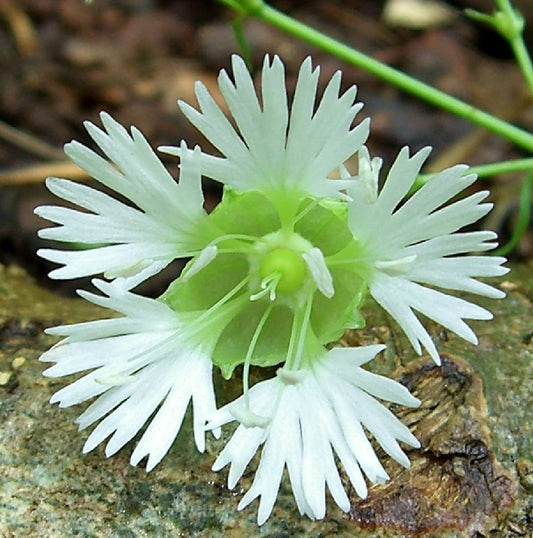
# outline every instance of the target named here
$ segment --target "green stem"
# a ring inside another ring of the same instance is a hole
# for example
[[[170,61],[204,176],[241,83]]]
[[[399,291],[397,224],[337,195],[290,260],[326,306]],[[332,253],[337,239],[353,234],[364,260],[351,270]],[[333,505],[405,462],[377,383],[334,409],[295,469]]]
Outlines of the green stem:
[[[533,134],[523,130],[488,113],[464,102],[360,52],[286,15],[263,2],[254,2],[253,9],[248,10],[247,15],[258,18],[302,40],[310,43],[340,59],[371,73],[402,90],[460,117],[464,118],[485,128],[509,140],[528,151],[533,152]]]
[[[510,240],[504,245],[492,253],[496,255],[505,255],[515,249],[524,233],[526,232],[530,221],[531,207],[531,194],[533,190],[533,174],[530,174],[522,183],[519,196],[519,205],[518,220]]]
[[[526,158],[524,159],[519,159],[504,161],[471,167],[467,170],[467,174],[474,173],[480,178],[491,177],[500,174],[524,171],[529,171],[533,170],[533,158]],[[414,192],[420,188],[432,178],[436,174],[419,174],[410,192]]]
[[[533,97],[533,65],[530,57],[526,47],[522,38],[521,38],[510,41],[510,43],[512,48],[515,55],[531,92]]]
[[[252,62],[251,58],[250,49],[247,41],[243,31],[243,22],[244,18],[242,14],[239,14],[233,22],[233,27],[234,33],[242,55],[245,62],[247,66],[249,71],[252,71]]]
[[[510,0],[497,0],[498,6],[501,12],[507,15],[508,20],[515,21],[515,31],[510,32],[506,35],[526,81],[533,96],[533,65],[530,56],[523,39],[523,21],[518,13],[515,13],[514,9],[511,4]]]
[[[500,174],[514,172],[533,170],[533,158],[527,158],[523,159],[519,159],[504,161],[482,165],[472,167],[467,171],[470,173],[476,173],[480,178],[489,177]]]

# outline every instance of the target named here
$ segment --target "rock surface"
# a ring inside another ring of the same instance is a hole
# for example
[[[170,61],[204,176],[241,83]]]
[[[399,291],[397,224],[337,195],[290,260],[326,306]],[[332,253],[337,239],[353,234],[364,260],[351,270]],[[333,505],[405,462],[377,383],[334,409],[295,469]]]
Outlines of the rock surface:
[[[129,466],[130,445],[108,460],[100,447],[88,455],[80,454],[87,432],[78,433],[74,421],[83,408],[60,409],[47,403],[51,394],[68,382],[41,377],[44,366],[36,360],[55,340],[43,334],[44,328],[61,323],[100,318],[103,311],[81,300],[60,298],[42,289],[18,268],[0,268],[0,537],[112,536],[121,538],[152,536],[277,536],[440,537],[493,537],[532,536],[533,532],[533,453],[532,449],[533,397],[531,392],[533,340],[533,267],[516,266],[506,281],[499,284],[509,293],[505,301],[478,301],[495,313],[495,321],[472,324],[481,341],[477,347],[466,344],[434,325],[429,325],[443,355],[443,367],[437,368],[426,358],[418,359],[399,330],[382,312],[368,304],[367,328],[344,337],[350,344],[386,343],[388,348],[372,367],[405,383],[423,402],[419,410],[393,409],[422,442],[422,449],[408,452],[413,468],[405,470],[381,454],[391,480],[384,486],[371,486],[368,498],[361,501],[349,488],[353,509],[346,515],[330,501],[326,520],[314,522],[299,516],[286,478],[271,517],[260,529],[256,524],[256,503],[239,513],[236,504],[254,476],[249,471],[234,491],[226,489],[226,472],[213,473],[209,469],[224,441],[209,438],[207,454],[198,454],[193,444],[189,420],[167,457],[151,473]],[[223,398],[239,388],[230,384],[222,393]]]

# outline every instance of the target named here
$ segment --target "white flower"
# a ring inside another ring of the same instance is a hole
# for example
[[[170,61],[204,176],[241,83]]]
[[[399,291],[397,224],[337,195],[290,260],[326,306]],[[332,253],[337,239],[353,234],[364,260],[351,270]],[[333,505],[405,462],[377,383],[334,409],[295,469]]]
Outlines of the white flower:
[[[339,191],[347,185],[345,181],[328,179],[328,175],[340,166],[361,147],[368,136],[368,121],[352,127],[353,120],[362,105],[355,102],[356,90],[353,86],[340,96],[341,73],[337,72],[329,82],[318,105],[316,103],[319,68],[312,69],[311,59],[307,58],[301,66],[290,111],[288,106],[283,62],[276,55],[271,63],[267,55],[263,63],[260,104],[249,72],[243,60],[237,56],[232,57],[234,83],[224,69],[219,76],[218,85],[236,125],[236,130],[200,81],[195,85],[200,112],[183,102],[178,103],[186,116],[225,157],[202,154],[202,170],[204,174],[239,191],[255,190],[279,196],[294,192],[319,196],[343,197]],[[169,153],[181,155],[179,148],[159,148]]]
[[[296,371],[279,370],[276,378],[258,383],[244,396],[218,410],[211,418],[207,426],[214,429],[239,417],[242,422],[213,465],[215,472],[229,463],[228,487],[234,487],[259,447],[264,444],[259,465],[252,485],[237,507],[241,510],[259,496],[258,524],[263,524],[270,515],[277,496],[284,468],[287,467],[294,496],[300,513],[316,519],[323,518],[326,512],[325,491],[326,484],[335,501],[342,510],[349,511],[350,504],[337,468],[335,454],[359,496],[366,497],[367,491],[363,473],[373,482],[384,483],[388,477],[366,435],[363,426],[370,432],[385,451],[403,466],[409,467],[409,460],[398,444],[397,439],[415,447],[420,446],[417,440],[401,422],[385,407],[372,397],[376,397],[407,406],[417,406],[421,403],[398,383],[364,370],[360,366],[373,358],[385,346],[370,346],[361,348],[335,348],[313,363],[309,369]]]
[[[65,407],[98,397],[77,420],[81,430],[103,418],[88,438],[84,447],[84,454],[113,434],[106,447],[106,457],[114,454],[136,435],[145,424],[149,422],[131,457],[131,464],[135,465],[148,455],[147,470],[151,470],[168,451],[180,429],[188,404],[192,400],[194,416],[193,421],[195,442],[199,451],[203,452],[205,447],[205,420],[216,408],[212,380],[211,344],[204,339],[201,344],[188,337],[190,323],[161,302],[135,295],[115,284],[94,280],[94,284],[109,297],[104,297],[81,291],[80,295],[93,303],[121,312],[125,317],[100,320],[58,327],[48,330],[49,334],[59,335],[67,337],[41,356],[40,361],[57,363],[43,373],[50,377],[58,377],[91,370],[82,377],[53,395],[51,403],[59,402],[60,407]]]
[[[433,286],[450,290],[469,292],[492,298],[504,298],[504,292],[479,281],[475,278],[501,276],[509,271],[502,265],[506,258],[483,256],[463,256],[468,252],[486,251],[495,247],[496,234],[488,231],[457,232],[462,228],[476,222],[490,211],[492,203],[480,203],[489,195],[487,191],[478,192],[448,205],[444,205],[476,180],[475,174],[464,175],[468,166],[457,165],[433,176],[420,190],[404,202],[431,148],[425,148],[409,158],[408,148],[403,148],[395,161],[378,196],[376,178],[381,162],[373,160],[371,165],[367,151],[360,152],[362,172],[350,190],[353,199],[349,203],[349,225],[364,254],[353,263],[363,263],[371,295],[401,326],[417,353],[421,354],[422,343],[436,363],[440,363],[438,352],[428,333],[415,314],[414,310],[439,323],[471,343],[477,344],[477,337],[463,319],[485,320],[493,318],[490,312],[463,299],[435,290]]]
[[[88,186],[57,178],[48,178],[47,186],[55,195],[88,211],[80,211],[58,206],[43,206],[36,209],[37,215],[61,225],[39,231],[39,237],[75,244],[85,244],[85,249],[67,250],[42,249],[37,252],[42,258],[66,265],[49,273],[52,278],[65,279],[103,273],[109,278],[120,276],[130,278],[130,288],[159,271],[175,258],[188,256],[202,249],[208,241],[203,238],[204,209],[199,166],[200,152],[189,150],[183,142],[180,183],[174,181],[141,133],[133,126],[130,133],[106,113],[101,113],[101,119],[107,133],[89,122],[84,125],[93,139],[114,164],[114,166],[88,148],[75,141],[65,145],[65,151],[71,159],[103,185],[123,196],[137,206],[128,205],[102,192]]]

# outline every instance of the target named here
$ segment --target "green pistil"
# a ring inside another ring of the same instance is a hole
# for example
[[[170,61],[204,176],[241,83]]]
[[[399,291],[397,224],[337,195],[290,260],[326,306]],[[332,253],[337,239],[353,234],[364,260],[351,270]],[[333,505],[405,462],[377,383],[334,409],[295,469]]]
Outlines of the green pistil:
[[[277,291],[282,292],[290,292],[298,290],[303,284],[306,276],[306,265],[301,255],[287,248],[276,248],[267,253],[260,265],[259,271],[262,281],[272,275],[280,275],[276,287]]]
[[[270,300],[271,301],[275,301],[277,296],[276,297],[277,285],[281,278],[281,273],[272,273],[266,277],[262,280],[260,285],[261,289],[259,292],[253,294],[249,296],[250,301],[256,301],[268,295]]]

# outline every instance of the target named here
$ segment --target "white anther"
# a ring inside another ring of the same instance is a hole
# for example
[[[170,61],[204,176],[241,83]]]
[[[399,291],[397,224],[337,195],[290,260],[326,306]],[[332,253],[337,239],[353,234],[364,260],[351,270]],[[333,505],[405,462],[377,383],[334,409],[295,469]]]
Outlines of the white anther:
[[[311,273],[311,275],[317,287],[323,295],[330,299],[335,294],[332,276],[327,266],[323,255],[320,249],[314,247],[306,253],[302,254],[302,256],[306,263]]]
[[[276,373],[276,374],[285,385],[295,385],[303,381],[307,375],[307,371],[303,370],[288,370],[285,368],[279,368]]]
[[[375,263],[375,268],[386,273],[391,276],[396,276],[404,274],[408,271],[413,263],[417,257],[416,255],[412,255],[394,260],[386,261],[379,261]]]
[[[253,427],[266,428],[270,424],[271,418],[259,415],[253,412],[248,408],[244,408],[237,405],[229,407],[229,411],[232,416],[246,428],[255,428]]]
[[[182,276],[182,280],[186,281],[199,272],[204,268],[217,256],[218,250],[217,246],[213,245],[208,245],[202,250],[185,272]]]
[[[99,378],[95,378],[95,382],[105,386],[109,386],[109,387],[126,385],[131,383],[135,380],[135,376],[129,375],[110,375]]]
[[[364,145],[359,151],[359,168],[356,185],[366,204],[372,204],[376,202],[378,195],[378,185],[379,175],[382,164],[382,159],[375,157],[371,159],[367,148]]]

